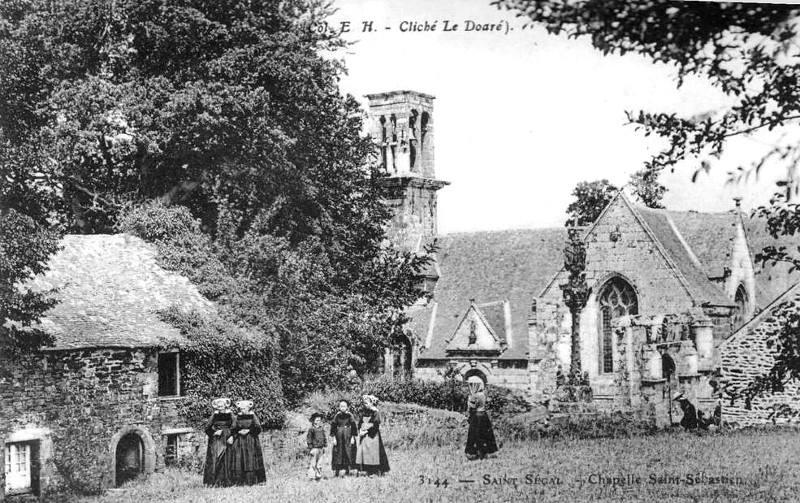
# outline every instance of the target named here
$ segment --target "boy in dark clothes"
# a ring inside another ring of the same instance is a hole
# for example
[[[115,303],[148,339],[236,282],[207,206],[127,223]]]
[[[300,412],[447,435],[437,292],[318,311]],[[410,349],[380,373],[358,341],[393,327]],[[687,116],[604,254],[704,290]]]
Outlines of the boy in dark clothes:
[[[318,480],[322,478],[322,470],[320,462],[325,448],[327,445],[327,436],[323,426],[322,418],[322,414],[316,413],[310,417],[312,425],[308,430],[307,443],[311,456],[310,465],[308,471],[309,478],[313,478]]]

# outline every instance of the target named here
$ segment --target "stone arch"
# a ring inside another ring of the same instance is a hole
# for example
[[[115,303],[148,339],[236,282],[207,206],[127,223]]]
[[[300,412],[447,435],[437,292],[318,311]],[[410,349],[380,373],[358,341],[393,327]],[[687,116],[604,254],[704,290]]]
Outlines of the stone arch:
[[[484,384],[488,384],[488,378],[485,373],[481,369],[473,368],[464,373],[463,378],[465,382],[469,377],[476,376],[480,378],[484,383]]]
[[[745,323],[750,315],[750,297],[744,284],[740,282],[736,289],[734,297],[734,303],[736,307],[733,318],[733,329],[735,330]]]
[[[606,276],[597,289],[595,299],[597,305],[598,321],[597,319],[599,356],[598,367],[600,373],[610,373],[615,371],[614,358],[614,340],[612,325],[612,320],[625,316],[639,315],[639,294],[632,282],[623,275],[618,273],[613,273]]]
[[[121,440],[136,437],[141,443],[141,458],[142,465],[140,470],[142,474],[147,475],[154,472],[156,461],[156,445],[152,436],[148,430],[141,426],[126,426],[113,435],[109,444],[109,451],[111,463],[107,470],[109,486],[114,487],[118,486],[117,473],[117,458],[118,448]]]
[[[593,289],[596,297],[599,296],[600,291],[613,279],[618,278],[627,283],[634,291],[640,301],[642,297],[638,288],[633,280],[621,272],[613,271],[604,274],[596,281],[594,283],[594,287]]]

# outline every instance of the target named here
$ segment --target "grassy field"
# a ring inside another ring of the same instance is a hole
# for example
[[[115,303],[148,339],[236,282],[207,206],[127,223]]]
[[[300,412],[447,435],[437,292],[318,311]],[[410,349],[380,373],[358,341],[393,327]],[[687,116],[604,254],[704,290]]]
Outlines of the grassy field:
[[[264,485],[242,488],[211,489],[203,487],[200,475],[177,471],[155,474],[147,479],[101,497],[83,498],[82,503],[174,501],[183,502],[255,502],[276,501],[299,502],[382,502],[475,501],[574,501],[643,502],[740,501],[800,501],[800,434],[799,430],[775,429],[701,434],[670,432],[648,437],[587,440],[543,440],[505,444],[496,459],[467,461],[460,445],[436,445],[396,448],[389,452],[392,471],[384,477],[333,478],[329,470],[322,481],[304,480],[305,460],[285,459],[268,467],[268,480]]]

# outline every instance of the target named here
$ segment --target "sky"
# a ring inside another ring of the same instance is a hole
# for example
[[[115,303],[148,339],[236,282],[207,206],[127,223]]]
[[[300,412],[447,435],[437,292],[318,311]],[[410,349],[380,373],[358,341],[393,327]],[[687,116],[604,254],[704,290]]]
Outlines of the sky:
[[[336,11],[327,28],[341,30],[341,22],[349,22],[350,31],[342,35],[354,43],[339,56],[349,70],[340,87],[366,104],[365,94],[399,90],[413,90],[434,95],[436,177],[451,183],[438,192],[439,233],[561,226],[576,183],[604,178],[619,186],[666,144],[661,138],[647,137],[626,122],[625,111],[673,112],[686,116],[720,110],[731,103],[701,78],[692,79],[677,89],[674,68],[655,64],[639,55],[605,56],[591,47],[589,40],[549,35],[542,28],[523,29],[523,21],[490,5],[488,0],[433,1],[429,0],[335,0]],[[664,173],[661,180],[669,189],[663,203],[672,210],[725,211],[734,208],[733,197],[742,197],[745,210],[767,202],[781,173],[769,169],[756,181],[727,185],[728,172],[759,157],[768,148],[769,136],[732,141],[722,159],[713,161],[711,172],[690,181],[701,160],[688,161],[671,173]],[[478,25],[501,24],[500,31],[465,31],[469,21]],[[435,23],[436,31],[400,31],[414,23],[421,27]],[[460,25],[457,30],[444,32],[444,22]],[[364,31],[364,23],[372,21],[372,31]]]

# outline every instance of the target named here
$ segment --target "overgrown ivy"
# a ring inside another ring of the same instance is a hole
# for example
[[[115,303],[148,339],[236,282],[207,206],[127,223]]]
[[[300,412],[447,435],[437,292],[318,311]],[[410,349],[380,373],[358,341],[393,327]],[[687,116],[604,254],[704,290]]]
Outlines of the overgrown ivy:
[[[199,425],[208,418],[211,399],[218,397],[228,397],[233,400],[246,399],[254,401],[254,410],[265,427],[279,428],[283,423],[285,407],[276,359],[277,347],[273,335],[264,333],[252,327],[244,327],[218,316],[208,316],[193,312],[185,312],[175,307],[158,313],[163,320],[177,327],[185,338],[185,342],[178,345],[182,358],[182,385],[189,399],[182,403],[182,413],[193,423]]]

